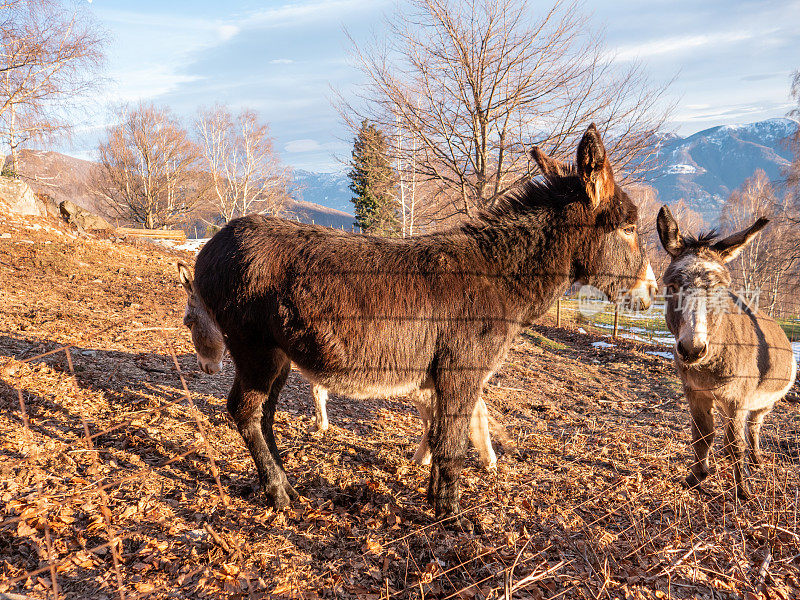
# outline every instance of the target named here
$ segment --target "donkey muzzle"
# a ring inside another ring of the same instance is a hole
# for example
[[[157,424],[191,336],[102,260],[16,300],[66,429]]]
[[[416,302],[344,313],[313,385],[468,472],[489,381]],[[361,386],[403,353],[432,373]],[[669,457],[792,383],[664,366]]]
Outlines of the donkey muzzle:
[[[651,306],[658,289],[657,283],[651,266],[648,261],[646,268],[624,297],[625,306],[634,310],[646,310]]]
[[[201,370],[206,373],[212,375],[216,374],[222,370],[222,361],[216,362],[204,360],[198,357],[198,364]]]
[[[708,355],[708,347],[707,343],[695,343],[692,341],[679,340],[676,344],[676,351],[681,361],[688,365],[696,364]]]

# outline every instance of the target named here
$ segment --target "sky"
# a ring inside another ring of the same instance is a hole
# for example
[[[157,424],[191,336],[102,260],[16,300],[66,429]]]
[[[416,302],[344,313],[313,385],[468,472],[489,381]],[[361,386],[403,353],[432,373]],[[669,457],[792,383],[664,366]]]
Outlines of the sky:
[[[352,63],[347,32],[358,42],[383,34],[383,17],[403,5],[394,0],[209,1],[89,0],[88,8],[109,36],[107,71],[109,81],[65,152],[92,159],[98,138],[113,119],[107,106],[144,100],[166,105],[189,123],[199,107],[221,103],[258,110],[269,124],[283,161],[295,168],[324,172],[343,171],[353,142],[332,104],[333,88],[347,95],[356,91],[363,79]],[[720,124],[740,124],[785,115],[792,106],[789,91],[791,73],[800,67],[800,0],[738,2],[730,0],[602,0],[583,4],[591,28],[604,33],[606,48],[620,64],[641,61],[653,83],[671,81],[667,98],[676,105],[670,127],[683,136]],[[545,10],[552,2],[530,1],[532,11]]]

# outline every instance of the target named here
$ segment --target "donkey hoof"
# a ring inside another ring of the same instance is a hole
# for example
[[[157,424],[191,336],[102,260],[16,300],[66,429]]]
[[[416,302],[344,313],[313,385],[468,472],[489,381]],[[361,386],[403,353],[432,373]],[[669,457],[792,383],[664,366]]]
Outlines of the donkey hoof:
[[[701,473],[699,477],[694,473],[690,473],[690,475],[685,479],[683,483],[687,488],[692,489],[698,489],[703,481],[708,475],[707,473]]]
[[[741,486],[737,486],[734,493],[735,499],[740,502],[746,502],[752,499],[752,495],[749,490],[745,487]]]
[[[298,493],[287,483],[267,487],[265,492],[267,497],[271,502],[276,510],[279,511],[289,507],[292,500],[295,500],[299,498]]]
[[[431,463],[431,458],[430,454],[425,456],[417,458],[416,456],[412,458],[412,462],[418,465],[423,466],[429,466]]]
[[[765,463],[764,459],[763,454],[759,453],[752,453],[750,456],[750,462],[753,468],[762,468]]]
[[[443,528],[450,531],[459,532],[463,532],[471,535],[474,534],[483,534],[483,528],[479,522],[474,522],[462,514],[458,514],[456,515],[442,515],[439,519]]]
[[[328,423],[325,423],[318,425],[314,423],[309,426],[309,431],[312,435],[317,436],[324,436],[327,431],[328,431],[329,427]]]

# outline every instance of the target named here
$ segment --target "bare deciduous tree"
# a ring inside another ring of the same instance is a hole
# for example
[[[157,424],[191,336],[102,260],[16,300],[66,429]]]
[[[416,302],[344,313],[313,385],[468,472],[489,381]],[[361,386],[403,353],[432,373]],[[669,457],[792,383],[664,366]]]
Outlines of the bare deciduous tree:
[[[790,163],[785,169],[784,174],[786,178],[787,188],[790,195],[787,219],[796,226],[790,234],[790,252],[795,261],[800,261],[800,127],[798,127],[792,137],[787,141],[792,152],[792,159]],[[800,120],[800,69],[792,74],[791,94],[797,105],[794,109],[789,112],[790,117]]]
[[[209,202],[226,222],[235,217],[254,212],[277,215],[281,213],[288,197],[291,174],[289,169],[282,166],[274,148],[268,125],[262,121],[255,111],[245,109],[234,115],[227,107],[218,105],[208,109],[202,109],[194,125],[199,139],[204,168],[208,170],[212,184],[209,191]]]
[[[55,0],[7,0],[0,7],[0,135],[11,151],[11,168],[16,170],[17,148],[32,139],[46,139],[70,129],[67,112],[78,98],[84,98],[100,81],[98,74],[103,61],[103,37],[87,11],[76,6],[70,12]]]
[[[654,272],[659,279],[670,262],[670,258],[663,249],[658,234],[656,225],[657,215],[663,203],[659,199],[657,190],[650,185],[642,184],[634,184],[627,187],[626,191],[638,207],[639,217],[638,228],[642,242],[646,249]],[[683,200],[680,200],[669,207],[682,232],[699,232],[706,226],[701,214],[694,210]]]
[[[658,109],[663,90],[649,86],[640,67],[635,64],[624,70],[617,69],[596,37],[587,33],[587,21],[579,15],[577,2],[560,2],[538,15],[527,0],[413,0],[387,22],[389,34],[371,45],[359,47],[354,42],[354,56],[367,81],[358,105],[339,97],[340,114],[355,128],[365,117],[387,131],[402,130],[405,143],[396,147],[403,164],[413,163],[419,178],[435,181],[458,194],[456,210],[463,214],[494,200],[531,173],[532,165],[527,152],[533,142],[559,157],[574,146],[575,138],[593,121],[599,124],[618,172],[640,173],[655,153],[654,136],[665,120],[666,111]]]
[[[760,306],[772,314],[779,299],[779,293],[794,262],[790,250],[792,226],[788,217],[788,196],[780,196],[773,187],[764,171],[759,169],[728,197],[723,206],[720,216],[720,225],[724,233],[740,231],[750,225],[758,218],[764,216],[771,220],[770,225],[745,248],[731,266],[732,273],[743,288],[758,293]]]
[[[168,109],[142,103],[134,107],[123,107],[119,113],[119,123],[108,128],[107,139],[99,145],[99,164],[93,188],[95,193],[111,213],[148,229],[153,229],[171,225],[180,220],[193,209],[201,195],[198,167],[199,152],[186,131]]]

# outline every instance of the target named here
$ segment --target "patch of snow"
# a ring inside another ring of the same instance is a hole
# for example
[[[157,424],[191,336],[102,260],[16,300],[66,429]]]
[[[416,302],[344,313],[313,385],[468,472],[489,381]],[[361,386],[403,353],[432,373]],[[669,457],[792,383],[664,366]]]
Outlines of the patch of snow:
[[[792,346],[795,358],[799,364],[800,362],[800,342],[792,342]]]
[[[581,327],[579,327],[578,330],[578,332],[582,334],[586,334],[587,333],[586,330]]]
[[[645,353],[650,355],[657,356],[672,360],[674,357],[672,352],[658,351],[646,351]]]
[[[210,238],[199,238],[195,239],[189,239],[184,243],[175,247],[175,249],[187,251],[192,252],[198,252],[205,244]]]
[[[616,345],[605,342],[602,341],[592,342],[592,346],[596,348],[607,348],[616,347],[614,346]]]

